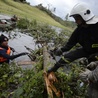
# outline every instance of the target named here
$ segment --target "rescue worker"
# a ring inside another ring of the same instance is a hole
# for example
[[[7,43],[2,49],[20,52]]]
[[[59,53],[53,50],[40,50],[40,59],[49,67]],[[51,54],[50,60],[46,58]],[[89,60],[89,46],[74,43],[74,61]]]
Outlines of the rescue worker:
[[[14,59],[18,57],[23,55],[27,55],[29,53],[25,52],[15,55],[11,55],[10,57],[11,49],[14,53],[15,50],[12,48],[8,46],[8,38],[2,34],[0,37],[0,64],[5,63],[9,63],[9,61]]]
[[[98,98],[98,61],[93,61],[95,62],[91,62],[91,63],[87,65],[87,68],[91,70],[89,70],[85,69],[87,70],[81,73],[80,74],[80,78],[83,82],[88,84],[87,93],[88,98]]]
[[[98,19],[93,13],[89,7],[84,3],[79,3],[75,5],[72,9],[70,13],[70,17],[73,17],[74,18],[77,25],[77,27],[74,31],[66,44],[60,48],[59,48],[55,51],[54,52],[55,55],[59,56],[63,54],[65,52],[67,53],[65,54],[64,55],[64,59],[62,58],[57,62],[56,63],[54,66],[47,71],[48,73],[57,71],[59,67],[61,67],[65,65],[65,67],[68,62],[71,62],[77,59],[84,57],[88,58],[88,62],[90,62],[93,60],[89,57],[92,55],[97,53],[98,51]],[[78,42],[80,45],[81,46],[77,49],[69,51],[69,50],[73,48]]]
[[[97,98],[98,96],[98,66],[96,67],[95,65],[98,65],[98,63],[93,66],[94,67],[90,66],[93,65],[89,62],[97,60],[96,59],[96,55],[98,56],[98,19],[89,8],[86,4],[82,3],[77,3],[79,4],[76,4],[73,8],[70,13],[70,16],[74,18],[76,23],[77,23],[77,27],[74,31],[66,44],[60,48],[58,48],[55,52],[54,50],[54,54],[59,56],[63,54],[65,52],[67,53],[65,54],[64,55],[64,59],[61,58],[52,68],[47,71],[49,73],[57,71],[58,68],[65,65],[66,67],[66,64],[80,58],[86,57],[88,59],[88,63],[90,63],[90,64],[86,66],[92,71],[90,71],[86,70],[88,71],[82,73],[80,76],[81,80],[82,80],[89,83],[88,90],[88,94],[89,98]],[[80,45],[81,46],[77,49],[69,51],[72,47],[76,45],[78,42]],[[98,61],[98,57],[97,58]]]

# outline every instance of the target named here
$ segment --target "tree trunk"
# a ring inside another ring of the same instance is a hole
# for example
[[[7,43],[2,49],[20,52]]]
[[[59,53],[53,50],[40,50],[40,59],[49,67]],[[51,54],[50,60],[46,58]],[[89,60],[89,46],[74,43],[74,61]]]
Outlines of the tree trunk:
[[[49,80],[48,80],[46,71],[48,66],[50,65],[50,61],[49,63],[50,59],[49,61],[49,55],[47,51],[46,45],[44,45],[43,48],[43,62],[44,74],[44,78],[47,91],[48,95],[48,97],[46,98],[53,98],[53,94],[51,88],[49,86]]]

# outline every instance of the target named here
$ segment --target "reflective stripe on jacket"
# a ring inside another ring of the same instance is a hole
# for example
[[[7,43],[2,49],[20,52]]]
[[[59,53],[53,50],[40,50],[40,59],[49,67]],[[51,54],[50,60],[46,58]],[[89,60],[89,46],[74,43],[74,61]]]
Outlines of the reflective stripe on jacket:
[[[7,59],[1,56],[0,57],[0,62],[5,62]],[[9,46],[6,52],[6,54],[10,55],[11,51],[10,47]],[[3,50],[5,48],[1,48],[0,46],[0,50]]]

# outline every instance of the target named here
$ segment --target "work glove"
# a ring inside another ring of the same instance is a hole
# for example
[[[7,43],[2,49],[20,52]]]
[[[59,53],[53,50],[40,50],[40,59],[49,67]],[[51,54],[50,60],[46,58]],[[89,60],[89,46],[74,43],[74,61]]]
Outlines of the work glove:
[[[57,57],[58,56],[62,55],[62,53],[63,53],[61,49],[59,48],[60,49],[56,49],[54,53]]]
[[[95,62],[91,62],[91,63],[87,65],[87,69],[92,70],[93,70],[97,67],[97,63]]]
[[[12,52],[15,52],[15,49],[11,47]]]
[[[88,79],[88,75],[91,71],[87,69],[83,72],[82,73],[81,72],[79,76],[80,80],[81,80],[86,83],[89,82]]]
[[[88,59],[86,58],[82,58],[79,60],[79,64],[83,65],[87,65],[88,63]]]
[[[59,56],[63,54],[61,53],[63,53],[61,49],[58,49],[56,48],[52,50],[49,50],[49,54],[51,55],[54,60],[55,58],[55,56]]]
[[[88,74],[89,81],[95,83],[97,83],[98,81],[98,66],[96,66],[96,68]]]

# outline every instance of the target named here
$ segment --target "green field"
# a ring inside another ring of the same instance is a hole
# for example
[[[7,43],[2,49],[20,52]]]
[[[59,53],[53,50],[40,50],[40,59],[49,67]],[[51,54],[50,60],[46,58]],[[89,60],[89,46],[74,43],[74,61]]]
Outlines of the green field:
[[[62,28],[63,28],[69,31],[73,31],[71,29],[62,25],[58,22],[56,21],[52,18],[46,13],[33,6],[30,6],[30,5],[18,2],[14,2],[13,0],[0,0],[0,13],[3,14],[14,15],[14,14],[21,18],[26,18],[30,20],[34,20],[34,19],[38,21],[39,22],[47,23],[48,24]]]

